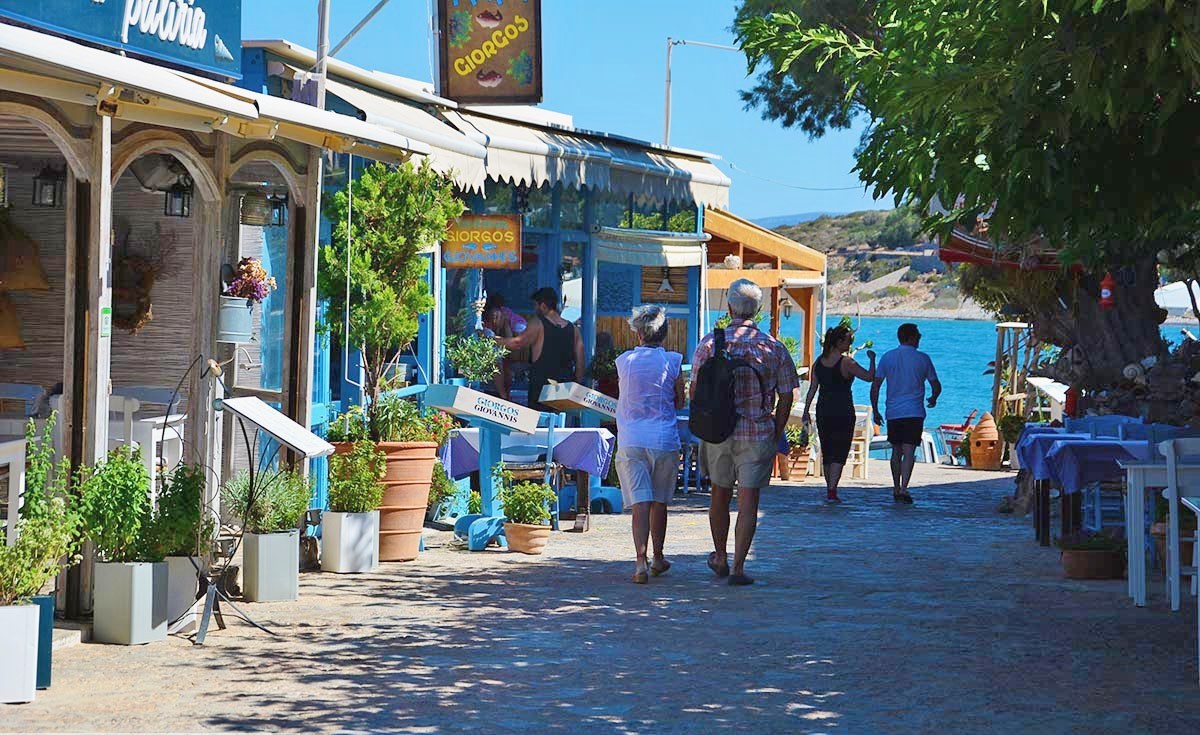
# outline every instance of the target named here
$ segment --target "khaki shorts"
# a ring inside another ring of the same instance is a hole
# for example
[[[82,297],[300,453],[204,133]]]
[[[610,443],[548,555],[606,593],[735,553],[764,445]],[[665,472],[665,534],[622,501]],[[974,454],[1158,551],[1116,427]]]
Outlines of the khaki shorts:
[[[679,470],[679,450],[655,450],[643,448],[618,446],[615,461],[623,501],[626,507],[645,502],[670,503],[673,497]]]
[[[759,489],[769,486],[777,452],[777,442],[773,440],[736,440],[731,438],[720,444],[701,443],[699,460],[702,472],[709,477],[713,485],[724,488],[741,487]]]

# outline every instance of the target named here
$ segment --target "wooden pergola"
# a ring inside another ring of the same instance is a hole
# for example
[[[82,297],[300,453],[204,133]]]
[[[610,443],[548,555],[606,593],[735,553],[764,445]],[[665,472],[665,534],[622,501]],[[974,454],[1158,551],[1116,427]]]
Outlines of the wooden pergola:
[[[707,285],[710,290],[723,290],[738,279],[749,279],[770,293],[771,333],[778,338],[782,298],[785,293],[804,310],[805,319],[801,337],[803,364],[811,363],[815,356],[819,296],[826,287],[826,255],[725,211],[709,208],[704,213],[704,232],[712,236],[707,245],[708,258]],[[737,256],[741,268],[726,267],[727,256]]]

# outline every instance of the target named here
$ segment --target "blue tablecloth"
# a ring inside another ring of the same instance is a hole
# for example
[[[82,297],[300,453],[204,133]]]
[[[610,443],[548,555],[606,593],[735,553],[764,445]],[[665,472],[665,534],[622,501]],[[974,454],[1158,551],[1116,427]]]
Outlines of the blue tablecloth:
[[[1056,442],[1066,440],[1088,440],[1092,438],[1090,433],[1078,433],[1070,434],[1063,431],[1057,431],[1048,433],[1025,433],[1019,441],[1016,448],[1021,467],[1028,469],[1035,480],[1039,481],[1052,479],[1048,468],[1045,463],[1046,456],[1052,445]]]
[[[1067,494],[1076,493],[1091,483],[1122,480],[1125,473],[1120,462],[1148,461],[1151,457],[1151,447],[1144,441],[1124,441],[1107,438],[1081,440],[1070,439],[1054,442],[1045,455],[1044,463],[1052,480]]]
[[[573,429],[554,429],[553,460],[569,469],[587,472],[602,478],[606,477],[615,447],[615,437],[609,430],[601,428],[577,428]],[[478,429],[468,428],[457,430],[442,448],[441,459],[449,476],[455,479],[460,479],[479,469]],[[502,448],[521,445],[546,444],[547,430],[542,428],[532,435],[511,434],[502,438]]]

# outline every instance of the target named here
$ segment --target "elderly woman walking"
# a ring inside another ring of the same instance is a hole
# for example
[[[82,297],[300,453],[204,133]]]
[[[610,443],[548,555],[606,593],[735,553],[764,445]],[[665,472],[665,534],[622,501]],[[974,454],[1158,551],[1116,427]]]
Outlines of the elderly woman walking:
[[[679,466],[679,441],[676,412],[685,403],[681,370],[682,354],[666,351],[662,345],[668,330],[666,310],[659,305],[636,307],[628,323],[641,341],[639,346],[620,355],[616,361],[619,384],[619,398],[617,412],[618,446],[615,461],[624,503],[633,509],[632,529],[636,558],[634,583],[646,584],[650,575],[659,576],[672,566],[662,554],[667,524],[667,506],[673,495]],[[653,562],[648,564],[647,544],[653,536]]]

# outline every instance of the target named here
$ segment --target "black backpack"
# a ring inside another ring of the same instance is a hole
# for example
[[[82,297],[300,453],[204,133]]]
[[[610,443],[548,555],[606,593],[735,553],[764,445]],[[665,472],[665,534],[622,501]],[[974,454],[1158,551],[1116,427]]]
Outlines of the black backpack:
[[[736,370],[749,369],[754,373],[762,390],[764,408],[767,401],[767,393],[761,374],[745,360],[730,357],[725,350],[725,330],[720,328],[713,331],[713,355],[699,367],[695,379],[695,389],[691,402],[689,421],[689,430],[695,436],[708,443],[718,444],[725,441],[733,434],[739,417],[736,410]]]

